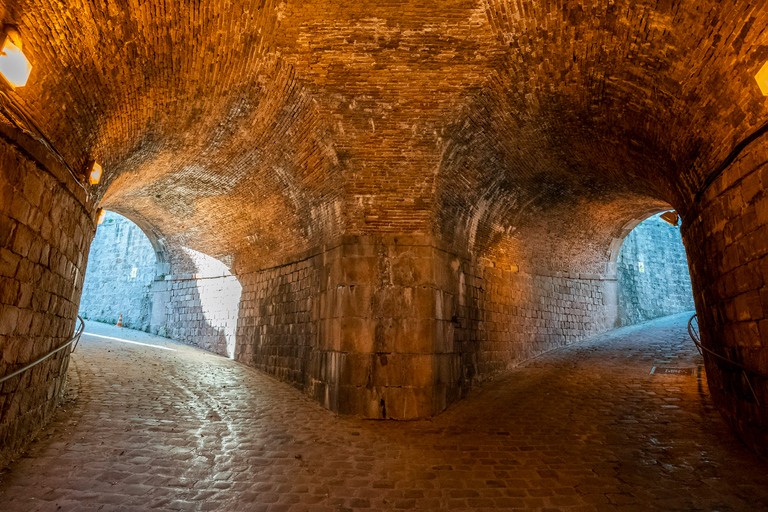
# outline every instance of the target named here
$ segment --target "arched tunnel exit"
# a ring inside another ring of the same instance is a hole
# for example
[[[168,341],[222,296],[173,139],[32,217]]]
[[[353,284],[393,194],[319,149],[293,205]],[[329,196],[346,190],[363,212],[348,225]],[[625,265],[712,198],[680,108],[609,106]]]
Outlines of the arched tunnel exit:
[[[616,327],[625,326],[683,312],[694,314],[695,308],[687,257],[675,214],[669,217],[673,222],[662,220],[662,212],[649,217],[631,221],[624,227],[621,238],[615,240],[609,261],[615,268],[617,283],[617,294],[618,306]]]
[[[221,261],[188,247],[169,247],[165,239],[158,236],[156,228],[144,230],[127,217],[107,211],[101,220],[90,249],[79,312],[84,319],[114,324],[120,323],[122,327],[154,333],[162,336],[192,343],[205,349],[234,359],[236,350],[236,333],[242,289],[238,280]]]

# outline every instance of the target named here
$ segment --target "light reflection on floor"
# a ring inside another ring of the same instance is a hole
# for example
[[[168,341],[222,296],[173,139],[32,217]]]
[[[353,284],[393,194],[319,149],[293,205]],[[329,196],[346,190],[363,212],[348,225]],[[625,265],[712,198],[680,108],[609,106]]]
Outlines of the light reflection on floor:
[[[176,349],[162,346],[134,341],[113,337],[100,335],[92,333],[84,332],[83,335],[91,336],[101,338],[113,340],[131,344],[138,345],[170,351],[176,351]]]

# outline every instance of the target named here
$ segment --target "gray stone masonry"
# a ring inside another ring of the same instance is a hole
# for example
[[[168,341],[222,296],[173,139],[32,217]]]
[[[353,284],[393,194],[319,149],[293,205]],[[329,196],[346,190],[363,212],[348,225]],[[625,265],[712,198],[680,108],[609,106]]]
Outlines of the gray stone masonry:
[[[623,243],[617,263],[617,273],[619,288],[619,325],[630,325],[656,318],[694,309],[693,297],[687,259],[679,228],[672,226],[660,219],[659,214],[649,218],[632,230]]]
[[[107,212],[103,222],[98,228],[90,252],[79,313],[84,318],[114,324],[123,314],[123,326],[144,331],[149,331],[152,304],[150,291],[155,274],[156,260],[155,253],[148,239],[141,229],[128,219],[113,212]]]

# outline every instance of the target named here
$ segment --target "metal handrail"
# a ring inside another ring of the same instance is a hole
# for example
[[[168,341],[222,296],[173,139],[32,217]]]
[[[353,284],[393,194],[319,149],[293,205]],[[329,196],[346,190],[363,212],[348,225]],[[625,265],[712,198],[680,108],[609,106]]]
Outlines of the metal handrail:
[[[725,362],[741,369],[743,377],[747,383],[758,406],[761,405],[759,400],[751,383],[748,378],[747,373],[760,377],[764,379],[768,380],[768,376],[764,373],[754,370],[740,363],[734,361],[702,345],[697,328],[693,327],[693,321],[695,320],[698,325],[697,314],[694,314],[688,322],[688,331],[691,338],[702,356],[704,352],[717,358]]]
[[[80,338],[84,330],[84,321],[79,315],[77,317],[80,322],[80,326],[69,340],[61,346],[50,352],[41,358],[6,376],[0,378],[0,384],[26,371],[74,343],[75,345],[72,350],[73,353]]]

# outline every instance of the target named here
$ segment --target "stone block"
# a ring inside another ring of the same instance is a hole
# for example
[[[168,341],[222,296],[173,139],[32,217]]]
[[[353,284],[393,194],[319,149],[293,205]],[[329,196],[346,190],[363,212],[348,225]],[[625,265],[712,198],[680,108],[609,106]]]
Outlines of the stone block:
[[[354,317],[342,317],[340,320],[340,350],[344,352],[369,353],[373,352],[375,331],[375,324],[373,320],[364,318]]]

